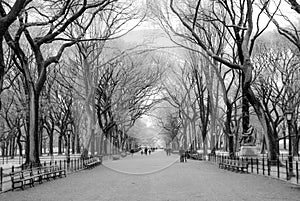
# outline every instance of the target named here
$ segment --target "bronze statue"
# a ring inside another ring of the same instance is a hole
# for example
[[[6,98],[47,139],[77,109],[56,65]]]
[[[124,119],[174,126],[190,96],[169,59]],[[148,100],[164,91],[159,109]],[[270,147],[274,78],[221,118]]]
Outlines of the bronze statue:
[[[255,146],[256,139],[254,135],[253,137],[254,131],[255,130],[252,125],[248,128],[247,132],[243,133],[242,134],[240,142],[240,145],[243,146],[243,145],[246,146],[246,145],[251,146]]]

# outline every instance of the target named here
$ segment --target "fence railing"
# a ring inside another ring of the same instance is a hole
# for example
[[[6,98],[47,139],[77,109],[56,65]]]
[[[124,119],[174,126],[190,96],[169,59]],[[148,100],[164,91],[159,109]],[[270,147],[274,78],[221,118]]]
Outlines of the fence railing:
[[[40,166],[47,166],[56,165],[61,169],[65,169],[67,173],[68,174],[79,171],[86,168],[85,164],[93,157],[89,157],[85,159],[79,158],[71,158],[68,160],[69,159],[41,161]],[[0,193],[3,192],[7,191],[11,189],[11,179],[10,174],[14,172],[23,170],[24,169],[33,169],[32,165],[30,166],[25,167],[24,165],[20,164],[13,164],[11,167],[7,168],[0,167]],[[102,161],[102,157],[98,156],[97,158]]]
[[[287,181],[295,184],[299,184],[299,162],[297,159],[292,161],[291,166],[291,170],[293,171],[290,171],[289,162],[286,158],[279,157],[276,161],[272,161],[267,158],[263,157],[254,158],[240,157],[236,157],[233,159],[237,160],[244,161],[248,162],[248,172],[255,174],[263,175]],[[227,156],[223,156],[209,155],[208,160],[217,163],[219,163],[225,160],[229,159],[229,157]]]

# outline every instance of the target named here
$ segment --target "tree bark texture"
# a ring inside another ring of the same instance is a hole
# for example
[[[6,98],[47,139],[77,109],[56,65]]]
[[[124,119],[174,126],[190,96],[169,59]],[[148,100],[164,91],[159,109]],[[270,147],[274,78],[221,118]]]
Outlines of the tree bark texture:
[[[32,164],[36,165],[40,163],[39,156],[39,141],[38,136],[39,138],[38,131],[39,127],[38,126],[38,121],[39,99],[39,95],[31,85],[29,89],[30,110],[29,112],[30,116],[29,135],[29,158],[27,158],[26,163],[28,164]]]

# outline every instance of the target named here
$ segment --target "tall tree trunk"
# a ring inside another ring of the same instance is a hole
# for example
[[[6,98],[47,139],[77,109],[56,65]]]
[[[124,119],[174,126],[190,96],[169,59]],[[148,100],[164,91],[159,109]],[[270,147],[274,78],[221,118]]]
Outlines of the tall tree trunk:
[[[295,137],[292,139],[294,139],[293,142],[293,150],[292,148],[293,152],[293,156],[299,156],[299,128],[297,128],[297,121],[294,122],[294,126],[295,130],[294,128]]]
[[[39,123],[38,130],[39,142],[38,140],[39,148],[39,156],[42,156],[43,152],[43,126],[44,122],[43,124],[43,119],[41,115],[40,115],[38,123]]]
[[[229,156],[231,157],[231,158],[235,156],[234,147],[234,139],[233,134],[231,130],[230,123],[231,125],[232,111],[232,105],[227,99],[226,105],[227,109],[226,113],[225,130],[226,135],[228,139]]]
[[[1,149],[2,157],[6,156],[5,155],[5,142],[2,141],[1,144]]]
[[[80,141],[79,134],[77,131],[76,136],[76,152],[77,154],[81,153]]]
[[[66,154],[68,158],[69,161],[70,157],[70,151],[71,145],[70,147],[71,143],[70,138],[70,134],[66,134]]]
[[[11,142],[11,158],[13,159],[15,155],[15,137],[12,137]]]
[[[71,142],[72,154],[75,154],[75,148],[76,150],[75,145],[76,141],[75,143],[76,138],[76,134],[74,133],[72,133],[72,138]]]
[[[90,146],[91,155],[95,155],[95,132],[94,128],[92,129],[91,130],[91,141],[90,145],[91,147]]]
[[[58,155],[62,155],[62,135],[60,134],[58,138]]]
[[[23,156],[23,152],[22,154],[23,149],[22,145],[21,140],[22,133],[20,128],[18,127],[17,131],[18,129],[18,133],[16,141],[17,145],[18,145],[19,151],[20,156]]]
[[[2,104],[1,95],[3,89],[3,85],[5,70],[4,56],[3,47],[3,35],[1,35],[0,38],[0,112],[2,108]]]
[[[49,135],[49,155],[51,155],[52,157],[53,153],[53,131],[51,131],[51,133]]]
[[[244,86],[246,82],[244,73],[243,75],[242,73],[242,133],[247,133],[249,127],[250,119],[249,106],[249,102],[247,98],[247,96],[246,87]]]
[[[39,98],[39,94],[37,93],[36,92],[33,86],[30,86],[29,89],[30,110],[30,116],[29,135],[29,158],[26,159],[26,163],[29,164],[33,164],[35,165],[40,164],[39,153],[39,143],[38,136],[39,138],[38,131],[38,122]]]

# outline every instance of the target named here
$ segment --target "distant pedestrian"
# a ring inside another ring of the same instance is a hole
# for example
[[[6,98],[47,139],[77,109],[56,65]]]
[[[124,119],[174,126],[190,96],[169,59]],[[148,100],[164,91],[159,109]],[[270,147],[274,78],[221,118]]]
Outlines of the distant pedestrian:
[[[187,162],[188,152],[189,151],[185,151],[184,154],[184,161]]]
[[[149,149],[145,148],[145,155],[147,155],[148,150]]]
[[[171,148],[169,148],[171,147],[167,148],[168,152],[168,156],[172,155],[171,154]]]
[[[185,152],[183,148],[181,147],[179,151],[180,161],[180,162],[184,162],[184,158]]]
[[[132,158],[134,154],[134,149],[131,149],[130,151]]]

